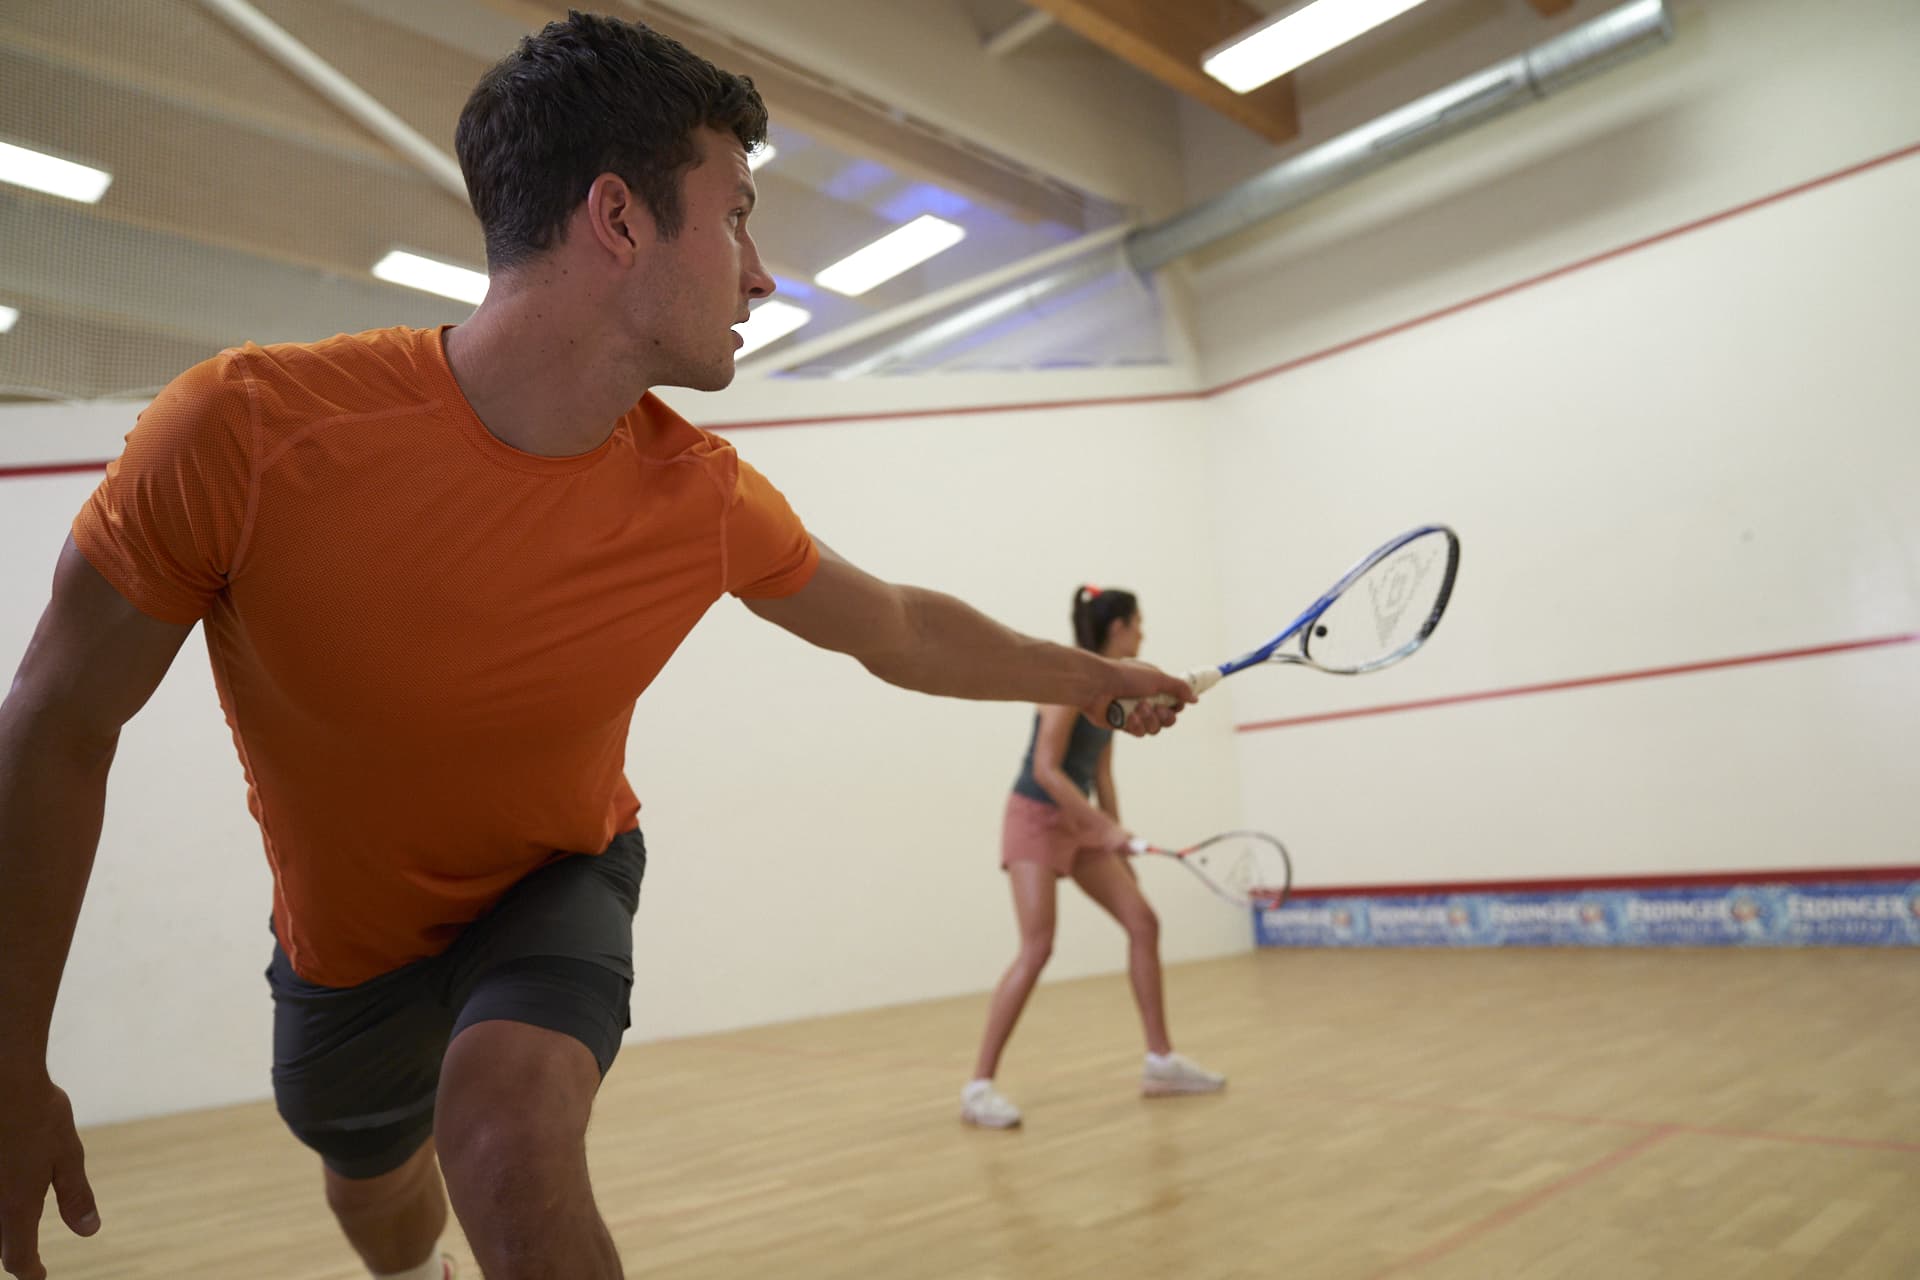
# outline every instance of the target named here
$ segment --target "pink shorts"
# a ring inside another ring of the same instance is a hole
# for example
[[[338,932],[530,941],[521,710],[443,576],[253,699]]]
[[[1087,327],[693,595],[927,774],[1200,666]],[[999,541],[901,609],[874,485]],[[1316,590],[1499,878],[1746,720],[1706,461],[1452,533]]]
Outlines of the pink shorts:
[[[1009,794],[1003,825],[1001,865],[1003,869],[1014,863],[1028,863],[1051,866],[1057,877],[1072,874],[1078,857],[1106,852],[1107,846],[1086,842],[1085,832],[1069,822],[1058,807],[1015,792]]]

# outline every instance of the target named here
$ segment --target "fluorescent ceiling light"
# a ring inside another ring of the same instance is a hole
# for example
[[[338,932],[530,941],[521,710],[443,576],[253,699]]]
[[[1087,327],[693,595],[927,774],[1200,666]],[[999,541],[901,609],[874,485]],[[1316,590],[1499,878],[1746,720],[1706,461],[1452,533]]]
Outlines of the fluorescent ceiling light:
[[[748,321],[737,327],[745,343],[736,353],[736,359],[744,358],[755,351],[784,337],[808,323],[813,316],[808,310],[782,301],[770,300],[761,303],[752,310]]]
[[[765,142],[746,154],[751,171],[756,171],[777,156],[777,148],[770,142]]]
[[[489,280],[484,273],[400,250],[393,250],[373,266],[372,273],[378,279],[478,305],[486,296]]]
[[[1203,56],[1202,66],[1206,73],[1241,94],[1259,87],[1419,5],[1424,0],[1316,0],[1272,18]]]
[[[0,305],[0,334],[4,334],[13,328],[19,317],[20,313],[17,309]]]
[[[88,203],[98,203],[111,183],[113,177],[106,172],[6,143],[0,143],[0,180],[50,194]]]
[[[949,248],[965,237],[965,230],[958,225],[930,214],[923,214],[815,275],[816,283],[847,296],[858,296]]]

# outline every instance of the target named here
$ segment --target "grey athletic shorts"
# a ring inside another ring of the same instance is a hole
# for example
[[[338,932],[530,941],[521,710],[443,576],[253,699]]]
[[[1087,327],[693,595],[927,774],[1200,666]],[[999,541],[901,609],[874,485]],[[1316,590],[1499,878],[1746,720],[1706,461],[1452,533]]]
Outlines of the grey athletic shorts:
[[[463,932],[447,951],[347,988],[320,987],[297,976],[276,940],[267,976],[275,1007],[273,1085],[278,1110],[297,1138],[318,1153],[329,1168],[347,1178],[369,1178],[398,1168],[431,1137],[440,1064],[451,1039],[468,1025],[489,1020],[518,1021],[573,1036],[593,1052],[603,1075],[610,1068],[629,1020],[632,967],[632,927],[645,865],[644,841],[637,830],[618,835],[601,855],[564,857],[531,874]]]

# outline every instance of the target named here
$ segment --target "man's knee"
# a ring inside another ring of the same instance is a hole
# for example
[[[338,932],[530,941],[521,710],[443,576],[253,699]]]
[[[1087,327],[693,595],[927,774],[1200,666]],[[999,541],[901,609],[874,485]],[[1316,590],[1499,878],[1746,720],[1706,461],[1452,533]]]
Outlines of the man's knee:
[[[359,1215],[387,1210],[410,1201],[424,1187],[431,1186],[435,1168],[435,1155],[432,1142],[427,1141],[397,1167],[386,1172],[370,1176],[348,1176],[331,1167],[326,1168],[325,1185],[327,1203],[337,1215]]]
[[[473,1024],[453,1040],[443,1069],[434,1134],[442,1168],[455,1193],[494,1199],[538,1194],[543,1185],[557,1186],[576,1176],[584,1161],[585,1130],[600,1077],[594,1054],[573,1037],[520,1023],[500,1021]]]

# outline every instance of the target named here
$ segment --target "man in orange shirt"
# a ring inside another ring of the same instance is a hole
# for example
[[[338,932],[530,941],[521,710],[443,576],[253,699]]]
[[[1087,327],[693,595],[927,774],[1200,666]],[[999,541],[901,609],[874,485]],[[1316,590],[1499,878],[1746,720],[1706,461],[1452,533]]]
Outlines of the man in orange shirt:
[[[116,734],[152,693],[194,623],[201,623],[274,878],[275,1101],[293,1132],[322,1157],[328,1202],[372,1275],[438,1280],[449,1195],[488,1277],[619,1277],[622,1268],[587,1183],[583,1138],[592,1101],[627,1024],[633,920],[644,862],[635,798],[620,768],[634,702],[707,608],[725,593],[812,644],[852,655],[883,680],[933,694],[1079,706],[1097,717],[1114,697],[1192,699],[1187,685],[1153,669],[1019,636],[946,595],[879,582],[812,540],[780,494],[725,442],[686,423],[651,394],[650,386],[725,387],[749,301],[773,291],[747,228],[755,193],[745,153],[765,136],[766,112],[752,86],[638,25],[577,14],[531,38],[481,80],[461,116],[456,145],[487,244],[493,287],[469,321],[435,331],[383,330],[311,344],[235,348],[182,374],[142,414],[124,452],[74,523],[45,612],[0,715],[0,1260],[11,1276],[40,1280],[37,1222],[49,1186],[68,1227],[84,1236],[100,1226],[67,1098],[45,1072],[48,1026],[98,836]],[[1173,722],[1176,709],[1143,701],[1127,728],[1147,734]]]

